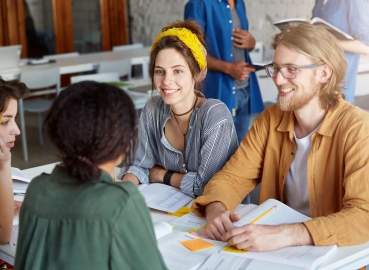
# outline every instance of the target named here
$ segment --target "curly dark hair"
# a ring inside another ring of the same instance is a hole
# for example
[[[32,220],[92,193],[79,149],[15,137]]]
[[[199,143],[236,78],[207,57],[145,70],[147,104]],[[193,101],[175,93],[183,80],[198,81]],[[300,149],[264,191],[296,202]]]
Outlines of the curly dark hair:
[[[100,171],[98,166],[107,162],[118,159],[123,154],[123,166],[127,168],[132,164],[137,143],[137,136],[136,113],[133,102],[126,92],[115,86],[107,84],[90,81],[84,81],[79,83],[73,84],[61,92],[50,109],[44,121],[43,128],[59,151],[59,155],[69,175],[84,183],[94,183],[100,176]]]
[[[2,113],[6,110],[8,103],[10,99],[13,99],[17,100],[23,98],[28,92],[29,91],[27,87],[24,83],[20,83],[16,81],[4,81],[0,76],[0,113]]]

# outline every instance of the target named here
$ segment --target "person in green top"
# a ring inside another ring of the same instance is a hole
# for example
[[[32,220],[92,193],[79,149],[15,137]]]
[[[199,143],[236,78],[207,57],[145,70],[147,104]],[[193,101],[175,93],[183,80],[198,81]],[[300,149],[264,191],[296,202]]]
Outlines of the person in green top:
[[[56,166],[51,175],[43,174],[33,179],[28,188],[20,213],[20,225],[14,269],[167,269],[158,249],[148,209],[143,198],[134,184],[127,182],[115,182],[111,176],[115,166],[121,164],[128,168],[134,159],[135,147],[137,143],[136,113],[133,103],[127,94],[115,86],[91,81],[85,81],[70,86],[61,92],[53,104],[44,121],[44,129],[58,150],[62,162]]]

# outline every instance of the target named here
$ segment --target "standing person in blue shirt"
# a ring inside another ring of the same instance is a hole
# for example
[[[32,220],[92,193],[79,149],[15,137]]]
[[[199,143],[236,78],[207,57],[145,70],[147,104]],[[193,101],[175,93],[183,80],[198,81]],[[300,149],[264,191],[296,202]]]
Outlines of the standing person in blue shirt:
[[[220,99],[227,105],[233,115],[238,139],[239,142],[243,139],[248,130],[250,118],[250,114],[259,113],[263,110],[263,105],[257,78],[251,65],[251,60],[248,51],[253,49],[255,45],[255,40],[252,35],[248,32],[248,23],[245,6],[243,0],[189,0],[185,7],[185,12],[184,16],[186,20],[196,20],[200,25],[205,34],[208,53],[207,58],[209,71],[205,81],[205,88],[204,92],[207,97]]]
[[[339,40],[340,45],[344,49],[346,62],[348,67],[346,75],[344,79],[346,86],[344,90],[345,99],[351,103],[354,103],[355,90],[356,86],[356,79],[360,58],[360,54],[369,54],[369,0],[316,0],[316,3],[312,13],[312,17],[320,17],[351,36],[356,40]]]

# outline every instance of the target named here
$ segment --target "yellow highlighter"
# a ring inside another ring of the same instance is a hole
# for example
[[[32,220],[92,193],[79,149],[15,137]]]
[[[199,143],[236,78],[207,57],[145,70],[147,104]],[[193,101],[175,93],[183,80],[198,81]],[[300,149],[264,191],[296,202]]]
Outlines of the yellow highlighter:
[[[274,205],[274,206],[262,214],[251,222],[250,224],[254,224],[267,215],[272,211],[277,208],[277,205]]]

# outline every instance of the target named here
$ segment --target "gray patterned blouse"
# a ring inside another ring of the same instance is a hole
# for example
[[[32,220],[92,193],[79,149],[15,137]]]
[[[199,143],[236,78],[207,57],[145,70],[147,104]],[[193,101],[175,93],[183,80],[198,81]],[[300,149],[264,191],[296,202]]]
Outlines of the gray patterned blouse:
[[[131,173],[135,175],[141,183],[149,183],[149,169],[158,164],[169,170],[180,173],[185,174],[182,180],[180,188],[184,193],[194,198],[202,194],[205,186],[215,173],[222,168],[238,147],[238,142],[232,117],[226,105],[221,101],[214,99],[206,99],[204,103],[193,111],[190,121],[186,138],[186,149],[187,171],[182,167],[183,161],[183,155],[181,151],[175,149],[170,145],[165,136],[164,131],[165,124],[171,117],[169,105],[165,104],[160,96],[155,96],[147,103],[141,113],[139,132],[139,143],[134,164],[124,173]],[[122,170],[118,177],[122,179],[124,171]]]

